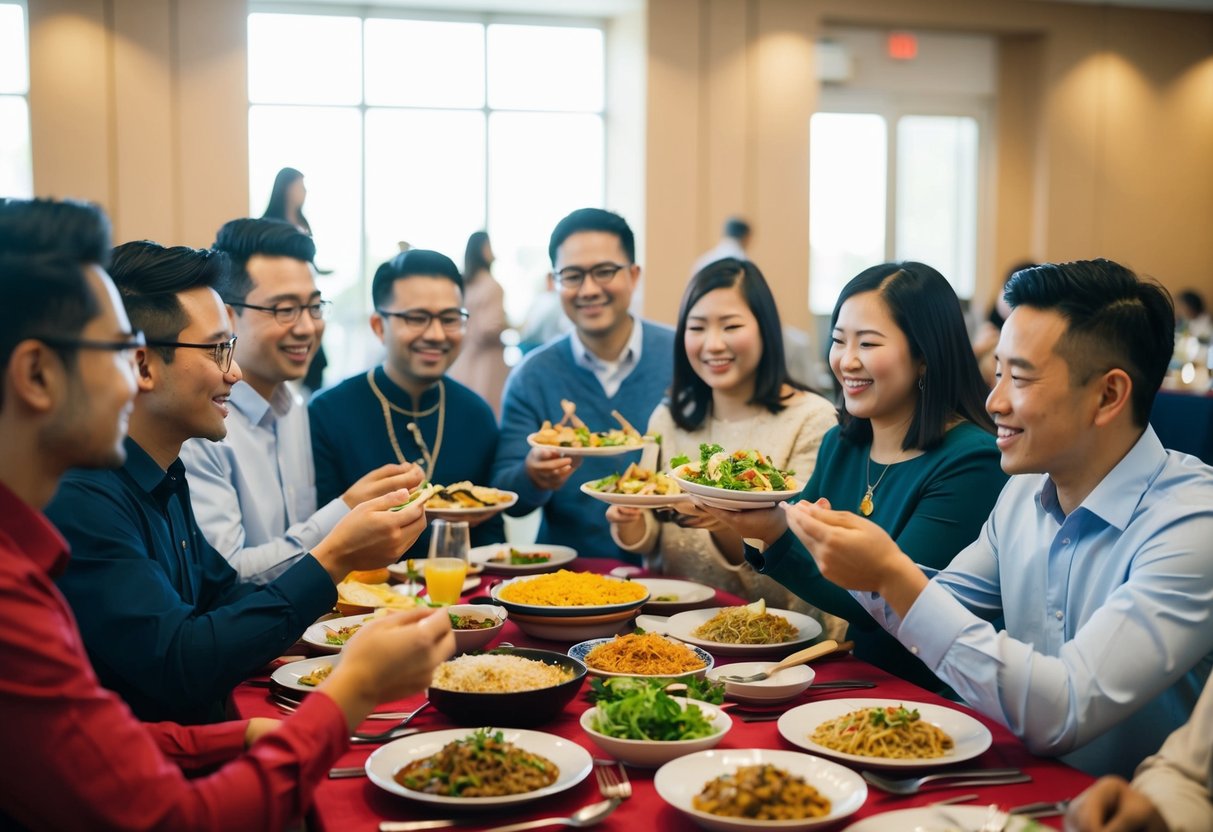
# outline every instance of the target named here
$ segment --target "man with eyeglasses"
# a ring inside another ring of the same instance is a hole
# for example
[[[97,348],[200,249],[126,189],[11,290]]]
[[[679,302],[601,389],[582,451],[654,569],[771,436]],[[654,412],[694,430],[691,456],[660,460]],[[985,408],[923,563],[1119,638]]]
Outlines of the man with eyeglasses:
[[[564,311],[575,330],[528,354],[508,378],[503,402],[501,438],[494,467],[494,486],[518,492],[520,497],[511,513],[521,514],[543,507],[539,542],[572,546],[585,553],[635,559],[613,544],[601,504],[578,491],[581,484],[626,468],[619,458],[570,459],[555,449],[530,448],[525,437],[539,429],[544,420],[556,421],[562,416],[561,399],[574,401],[577,415],[595,432],[618,426],[611,413],[616,409],[633,424],[643,426],[668,389],[672,376],[673,330],[632,316],[628,310],[642,270],[635,262],[634,234],[622,216],[601,209],[584,207],[561,219],[550,237],[549,252]]]
[[[182,445],[193,437],[217,442],[225,437],[231,389],[242,377],[232,358],[235,339],[229,314],[214,287],[224,281],[229,263],[222,252],[135,242],[116,247],[110,269],[132,322],[147,334],[147,347],[137,350],[139,394],[131,414],[125,464],[115,471],[75,470],[67,474],[46,513],[73,546],[73,561],[58,582],[77,616],[85,645],[102,684],[120,694],[140,718],[194,724],[221,720],[231,689],[295,642],[310,624],[333,607],[336,584],[353,569],[382,568],[418,537],[426,521],[421,506],[389,511],[408,498],[404,489],[361,503],[306,555],[265,586],[240,581],[238,574],[204,538],[194,517],[186,471],[179,457]]]
[[[189,477],[194,513],[205,537],[245,579],[264,584],[280,575],[307,552],[330,545],[329,535],[357,504],[401,488],[416,488],[423,478],[416,465],[381,464],[322,505],[317,500],[307,407],[293,382],[303,378],[323,335],[325,306],[315,282],[312,261],[315,251],[313,240],[289,223],[264,219],[235,219],[220,227],[213,248],[226,254],[232,264],[215,288],[229,307],[240,347],[242,380],[232,386],[226,437],[219,441],[198,438],[187,441],[180,452]]]
[[[418,465],[429,482],[446,485],[464,481],[488,486],[499,431],[492,410],[483,397],[446,375],[461,350],[468,314],[463,307],[463,280],[452,259],[438,252],[411,248],[379,266],[373,278],[371,329],[386,348],[385,363],[358,374],[315,396],[309,404],[318,498],[322,503],[342,493],[366,474],[387,462]],[[505,539],[501,515],[470,517],[472,545],[495,543]],[[428,529],[405,556],[425,558],[429,539]]]

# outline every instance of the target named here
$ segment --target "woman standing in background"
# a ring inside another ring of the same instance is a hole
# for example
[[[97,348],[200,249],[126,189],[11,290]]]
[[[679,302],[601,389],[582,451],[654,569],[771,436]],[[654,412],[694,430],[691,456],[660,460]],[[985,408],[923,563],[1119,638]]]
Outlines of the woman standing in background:
[[[477,231],[469,237],[465,251],[463,278],[464,282],[464,304],[469,314],[462,352],[448,372],[451,377],[467,386],[486,400],[496,415],[500,416],[501,400],[505,380],[508,370],[504,361],[504,351],[501,335],[508,325],[504,309],[504,292],[490,272],[494,257],[489,237],[486,231]]]
[[[303,175],[299,170],[286,166],[280,170],[276,176],[269,201],[262,218],[282,220],[290,223],[309,236],[313,236],[310,225],[302,211],[307,192],[303,179]]]

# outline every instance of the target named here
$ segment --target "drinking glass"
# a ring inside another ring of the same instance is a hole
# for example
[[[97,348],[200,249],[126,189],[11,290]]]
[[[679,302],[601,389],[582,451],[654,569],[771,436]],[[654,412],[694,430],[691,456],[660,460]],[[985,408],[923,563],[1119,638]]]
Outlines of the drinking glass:
[[[449,521],[438,519],[431,522],[431,537],[428,558],[425,563],[424,572],[427,594],[431,602],[446,605],[458,603],[467,571],[470,548],[468,523],[463,521]]]

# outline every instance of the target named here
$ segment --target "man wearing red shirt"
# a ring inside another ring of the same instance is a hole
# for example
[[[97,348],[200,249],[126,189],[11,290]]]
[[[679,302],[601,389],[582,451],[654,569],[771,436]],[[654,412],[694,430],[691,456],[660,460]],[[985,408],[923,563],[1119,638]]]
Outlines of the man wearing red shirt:
[[[454,649],[447,615],[411,610],[364,627],[328,680],[287,721],[254,720],[188,728],[169,723],[141,724],[118,697],[100,687],[88,661],[71,612],[52,581],[69,559],[65,541],[39,511],[53,496],[60,476],[70,467],[115,467],[124,461],[123,439],[135,392],[134,355],[144,348],[142,334],[132,332],[119,296],[102,267],[110,247],[108,222],[98,209],[72,202],[0,200],[0,417],[0,668],[0,828],[67,829],[279,829],[302,814],[318,781],[346,747],[348,734],[378,702],[409,695],[428,685],[433,668]],[[384,511],[408,498],[396,491],[380,500]],[[214,771],[188,780],[185,772]]]

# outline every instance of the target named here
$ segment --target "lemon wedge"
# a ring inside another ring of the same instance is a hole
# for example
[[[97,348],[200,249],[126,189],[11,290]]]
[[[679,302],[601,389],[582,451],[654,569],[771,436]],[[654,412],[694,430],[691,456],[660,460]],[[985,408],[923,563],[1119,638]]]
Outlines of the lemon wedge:
[[[749,612],[755,615],[762,615],[766,613],[766,604],[765,599],[762,598],[750,604],[746,605],[745,609]]]

